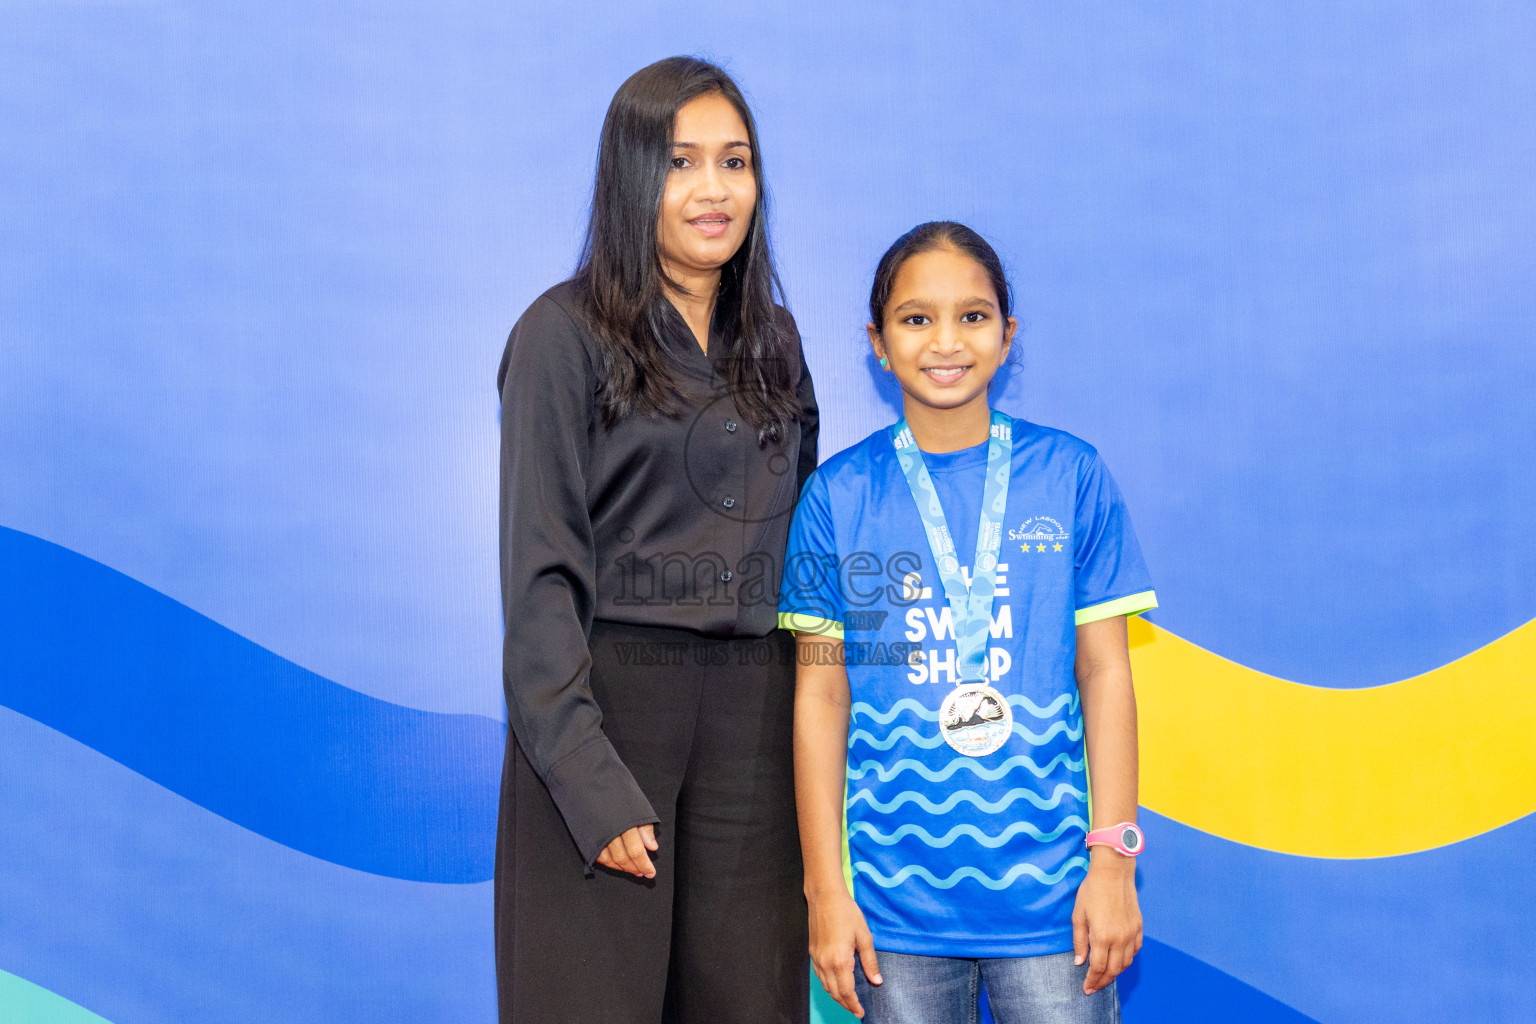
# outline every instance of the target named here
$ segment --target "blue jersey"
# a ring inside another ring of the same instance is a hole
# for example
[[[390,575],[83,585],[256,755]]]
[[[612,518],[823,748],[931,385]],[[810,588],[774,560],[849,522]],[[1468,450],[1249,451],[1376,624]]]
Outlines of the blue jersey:
[[[938,710],[959,681],[951,611],[917,509],[886,428],[826,461],[806,484],[791,526],[779,606],[782,627],[842,635],[851,695],[845,798],[844,874],[880,949],[924,955],[1002,957],[1043,955],[1072,948],[1071,911],[1087,865],[1088,798],[1082,717],[1074,672],[1076,624],[1156,607],[1155,596],[1120,493],[1095,449],[1069,434],[1014,419],[1010,477],[986,662],[992,687],[1010,704],[1013,731],[1000,749],[976,758],[956,753],[940,735]],[[987,453],[987,443],[948,454],[923,453],[961,561],[970,562],[975,548]]]

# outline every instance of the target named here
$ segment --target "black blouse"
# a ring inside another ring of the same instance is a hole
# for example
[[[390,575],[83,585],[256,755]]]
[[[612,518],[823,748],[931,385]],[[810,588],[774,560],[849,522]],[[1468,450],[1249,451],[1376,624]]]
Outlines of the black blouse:
[[[708,357],[675,309],[663,342],[690,411],[679,419],[634,415],[605,431],[599,403],[598,342],[584,324],[573,286],[567,281],[536,299],[511,330],[497,377],[501,395],[500,550],[504,616],[503,678],[510,726],[534,769],[546,783],[588,868],[607,844],[628,828],[660,820],[601,730],[601,714],[590,692],[588,639],[593,619],[687,629],[711,636],[765,636],[776,627],[778,585],[790,519],[802,485],[817,466],[818,409],[800,345],[794,348],[802,421],[788,430],[783,443],[759,447],[754,427],[740,415],[720,366],[731,345],[711,330]]]

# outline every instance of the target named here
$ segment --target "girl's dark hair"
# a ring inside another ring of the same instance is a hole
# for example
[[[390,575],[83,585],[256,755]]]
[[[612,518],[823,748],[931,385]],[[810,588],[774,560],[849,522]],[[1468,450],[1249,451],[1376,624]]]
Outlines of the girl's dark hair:
[[[1002,263],[991,245],[973,229],[954,221],[932,221],[918,225],[898,238],[883,255],[876,269],[870,297],[870,317],[877,330],[883,330],[885,308],[890,298],[896,276],[902,265],[911,257],[940,248],[951,247],[975,260],[986,271],[994,290],[1002,319],[1006,321],[1011,310],[1011,291]]]
[[[679,317],[664,295],[665,276],[658,247],[658,219],[672,156],[673,131],[678,110],[691,100],[715,92],[727,98],[746,126],[758,196],[750,225],[740,248],[724,267],[714,317],[726,343],[722,370],[742,415],[756,428],[760,445],[778,439],[799,414],[793,369],[795,339],[781,310],[782,289],[771,258],[767,232],[767,193],[754,119],[736,83],[715,64],[689,57],[671,57],[642,68],[622,84],[611,101],[602,130],[589,222],[575,280],[584,301],[588,322],[599,342],[603,420],[608,428],[633,413],[679,416],[687,407],[667,363],[661,338],[670,320],[673,330]]]

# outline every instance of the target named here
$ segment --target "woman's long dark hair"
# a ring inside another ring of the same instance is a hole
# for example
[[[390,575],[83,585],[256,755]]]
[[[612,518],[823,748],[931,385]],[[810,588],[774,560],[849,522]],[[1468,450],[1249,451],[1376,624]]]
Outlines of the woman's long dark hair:
[[[781,438],[786,427],[798,417],[793,336],[776,304],[783,294],[771,257],[766,228],[767,193],[754,120],[738,87],[721,68],[691,57],[669,57],[634,73],[615,93],[603,125],[589,224],[575,279],[599,345],[604,385],[600,399],[607,428],[634,413],[678,416],[687,410],[667,362],[661,339],[668,321],[678,319],[662,289],[666,280],[658,249],[658,219],[672,156],[673,129],[678,109],[699,96],[718,92],[733,104],[746,127],[758,197],[743,245],[723,268],[715,316],[726,346],[723,374],[742,414],[756,428],[760,445]]]

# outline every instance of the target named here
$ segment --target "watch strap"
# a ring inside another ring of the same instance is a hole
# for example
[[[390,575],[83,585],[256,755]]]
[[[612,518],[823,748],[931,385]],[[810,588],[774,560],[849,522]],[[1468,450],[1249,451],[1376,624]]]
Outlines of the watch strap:
[[[1133,822],[1122,822],[1114,825],[1092,830],[1088,832],[1085,842],[1087,846],[1102,845],[1109,846],[1122,856],[1135,857],[1141,853],[1145,845],[1144,833]]]

